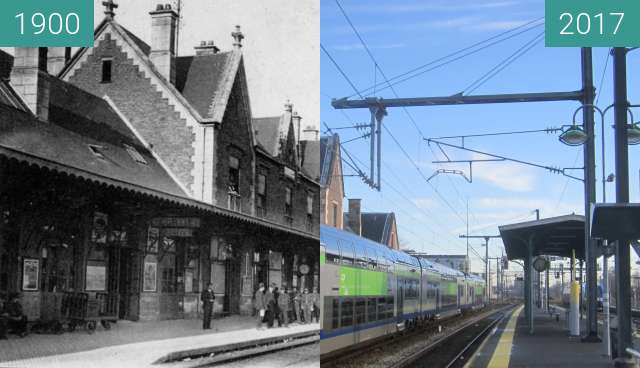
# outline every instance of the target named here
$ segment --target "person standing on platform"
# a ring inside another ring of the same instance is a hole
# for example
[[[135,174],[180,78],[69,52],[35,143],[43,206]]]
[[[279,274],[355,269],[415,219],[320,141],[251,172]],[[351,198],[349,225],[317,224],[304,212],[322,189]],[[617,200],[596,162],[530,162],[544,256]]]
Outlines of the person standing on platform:
[[[289,323],[289,313],[291,309],[289,304],[291,303],[289,290],[287,290],[285,286],[282,286],[281,291],[277,298],[277,306],[279,310],[279,319],[278,317],[279,326],[282,326],[282,322],[284,321],[284,327],[288,327]]]
[[[294,288],[293,291],[294,309],[296,314],[296,318],[298,322],[299,323],[303,323],[302,308],[302,296],[300,292],[299,292],[297,288]]]
[[[255,292],[254,299],[254,306],[256,310],[257,316],[257,329],[259,330],[263,328],[263,323],[267,307],[265,300],[265,290],[264,283],[260,282],[258,290]]]
[[[304,310],[304,318],[305,324],[311,323],[312,319],[311,313],[313,304],[312,297],[312,296],[309,292],[308,288],[304,288],[304,291],[302,297],[302,306]]]
[[[10,330],[21,337],[25,337],[28,333],[28,323],[27,316],[23,314],[23,310],[19,300],[20,294],[18,293],[11,293],[8,297],[8,302],[4,303],[4,307],[0,311],[0,338],[6,338],[6,333]]]
[[[208,288],[201,293],[201,300],[203,304],[204,315],[203,316],[203,329],[211,329],[211,321],[214,299],[215,301],[215,296],[213,290],[213,284],[209,282]]]
[[[273,282],[269,287],[269,288],[265,293],[265,301],[267,309],[267,328],[272,328],[274,323],[274,319],[276,316],[276,311],[277,307],[274,293],[275,291],[275,285]]]

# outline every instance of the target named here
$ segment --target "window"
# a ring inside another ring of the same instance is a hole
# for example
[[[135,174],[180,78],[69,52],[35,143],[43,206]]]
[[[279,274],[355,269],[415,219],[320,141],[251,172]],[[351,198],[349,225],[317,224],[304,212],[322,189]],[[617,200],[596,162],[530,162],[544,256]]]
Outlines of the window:
[[[355,313],[356,325],[360,325],[365,323],[366,299],[362,298],[358,298],[355,303]]]
[[[125,144],[124,146],[131,158],[138,163],[147,165],[147,162],[141,154],[133,147]]]
[[[105,83],[110,83],[112,80],[112,59],[103,59],[102,62],[102,82]]]
[[[96,157],[104,159],[105,157],[103,153],[102,152],[103,147],[101,146],[89,144],[88,146],[90,150]]]
[[[292,224],[293,220],[292,215],[292,192],[291,188],[287,187],[285,189],[285,211],[284,215],[285,219],[288,224]]]
[[[334,227],[338,227],[338,207],[336,203],[333,203],[332,206],[332,224]]]
[[[352,326],[353,324],[353,300],[349,299],[350,298],[346,298],[341,301],[341,326],[344,327]]]
[[[267,210],[266,205],[266,175],[262,174],[258,174],[257,181],[257,188],[256,207],[257,215],[260,217],[266,217]]]
[[[306,228],[308,231],[312,231],[314,227],[313,214],[313,197],[311,194],[307,194],[307,211],[306,224]]]
[[[240,211],[240,188],[239,186],[240,182],[239,159],[230,155],[229,160],[228,185],[228,208],[235,211]]]
[[[368,298],[367,305],[367,322],[374,322],[378,319],[376,317],[377,299],[375,298]]]
[[[332,315],[332,319],[331,317],[332,325],[332,329],[336,329],[340,327],[339,303],[339,302],[338,298],[334,298],[332,301],[332,309],[331,307]]]

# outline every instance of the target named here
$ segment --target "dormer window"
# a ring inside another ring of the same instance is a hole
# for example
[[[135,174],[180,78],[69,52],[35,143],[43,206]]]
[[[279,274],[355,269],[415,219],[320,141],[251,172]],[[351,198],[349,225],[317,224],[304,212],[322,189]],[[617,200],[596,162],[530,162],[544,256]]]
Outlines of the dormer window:
[[[102,59],[102,83],[110,83],[112,80],[112,61],[114,61],[110,58],[106,59]]]
[[[88,146],[91,152],[97,157],[103,159],[105,158],[105,155],[102,153],[103,147],[101,146],[89,144]]]
[[[124,146],[131,158],[138,163],[146,165],[148,164],[147,162],[141,154],[133,147],[125,144]]]

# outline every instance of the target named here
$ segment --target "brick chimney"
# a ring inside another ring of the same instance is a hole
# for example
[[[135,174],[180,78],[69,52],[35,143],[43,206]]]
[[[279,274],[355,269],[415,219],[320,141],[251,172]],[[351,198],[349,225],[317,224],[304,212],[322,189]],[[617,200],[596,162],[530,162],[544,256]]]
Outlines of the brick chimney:
[[[71,48],[67,47],[49,47],[47,55],[47,71],[52,75],[57,76],[64,67],[65,67],[69,60],[71,55]]]
[[[177,29],[178,15],[172,8],[170,4],[163,5],[158,3],[155,11],[149,13],[152,19],[151,44],[151,49],[150,58],[155,67],[171,84],[175,84],[175,45]]]
[[[301,137],[301,128],[302,130],[301,123],[302,117],[296,112],[294,111],[291,117],[295,134],[295,138],[296,143],[298,143]]]
[[[48,121],[49,103],[50,84],[47,73],[47,48],[20,48],[16,47],[14,53],[14,65],[10,77],[12,87],[22,98],[31,111],[42,121]]]
[[[196,56],[207,55],[217,54],[220,51],[218,47],[214,45],[214,41],[210,40],[211,41],[201,41],[200,45],[194,47],[196,54]]]
[[[348,225],[351,230],[356,234],[360,236],[362,235],[361,220],[361,199],[348,199]]]

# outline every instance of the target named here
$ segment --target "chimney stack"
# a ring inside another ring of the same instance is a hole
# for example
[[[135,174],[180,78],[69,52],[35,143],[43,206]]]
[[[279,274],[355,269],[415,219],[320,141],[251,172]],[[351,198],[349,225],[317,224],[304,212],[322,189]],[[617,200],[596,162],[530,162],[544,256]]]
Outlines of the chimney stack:
[[[294,129],[295,138],[296,144],[297,142],[298,144],[301,139],[301,122],[302,118],[297,112],[293,112],[292,117],[292,121]]]
[[[356,235],[360,236],[362,235],[361,220],[361,199],[348,199],[348,226]]]
[[[47,55],[47,70],[50,75],[57,76],[67,64],[70,58],[70,54],[71,48],[67,47],[49,47]]]
[[[22,98],[31,111],[42,121],[48,121],[50,85],[47,73],[47,48],[22,48],[16,47],[14,53],[14,65],[10,77],[12,87]]]
[[[242,41],[245,37],[241,31],[241,27],[238,25],[236,25],[235,30],[231,35],[234,39],[234,41],[233,45],[235,49],[240,50],[242,47]]]
[[[164,77],[172,84],[175,84],[175,48],[177,32],[178,15],[172,8],[170,4],[163,5],[158,3],[155,11],[150,12],[152,20],[152,34],[150,58],[155,67],[160,73]]]
[[[214,45],[214,41],[210,40],[211,41],[201,41],[200,45],[194,47],[196,54],[196,56],[207,55],[211,55],[216,54],[220,51],[218,47]]]

